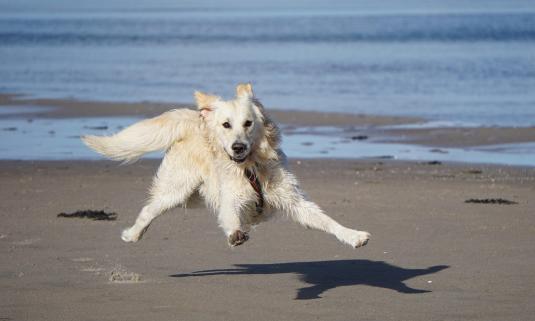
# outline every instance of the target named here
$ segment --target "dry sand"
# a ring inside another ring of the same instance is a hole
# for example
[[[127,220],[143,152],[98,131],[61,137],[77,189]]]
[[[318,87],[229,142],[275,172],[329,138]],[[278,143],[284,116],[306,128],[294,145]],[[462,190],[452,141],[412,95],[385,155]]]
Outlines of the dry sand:
[[[434,165],[398,162],[293,160],[291,165],[308,194],[331,215],[347,226],[364,229],[372,233],[372,239],[366,247],[355,250],[341,244],[333,237],[320,232],[307,230],[283,218],[260,226],[246,244],[230,250],[212,214],[204,208],[176,209],[158,219],[151,227],[143,240],[136,244],[126,244],[119,239],[120,230],[132,223],[146,196],[146,190],[158,165],[157,161],[142,161],[129,167],[107,162],[0,162],[0,254],[0,320],[311,320],[531,320],[535,312],[535,258],[535,173],[534,169],[474,166]],[[58,213],[100,209],[117,215],[117,221],[57,217]],[[519,203],[514,205],[466,204],[468,198],[503,198]]]

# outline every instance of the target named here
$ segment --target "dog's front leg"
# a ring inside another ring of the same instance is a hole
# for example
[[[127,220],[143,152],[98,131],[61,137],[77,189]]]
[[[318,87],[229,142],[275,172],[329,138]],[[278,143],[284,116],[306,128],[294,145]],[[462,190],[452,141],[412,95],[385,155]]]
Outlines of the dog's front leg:
[[[241,209],[239,205],[239,201],[230,196],[231,193],[226,193],[227,195],[223,196],[219,210],[218,217],[218,221],[220,226],[223,230],[228,239],[229,246],[237,246],[242,244],[247,241],[249,237],[247,231],[246,233],[242,227],[240,216]]]
[[[334,235],[342,242],[350,245],[356,248],[366,245],[370,237],[368,232],[350,229],[342,225],[327,215],[320,209],[318,205],[306,199],[303,192],[300,189],[294,176],[285,170],[281,169],[274,185],[269,191],[266,196],[266,200],[274,207],[279,210],[287,213],[292,219],[306,227],[324,231]]]

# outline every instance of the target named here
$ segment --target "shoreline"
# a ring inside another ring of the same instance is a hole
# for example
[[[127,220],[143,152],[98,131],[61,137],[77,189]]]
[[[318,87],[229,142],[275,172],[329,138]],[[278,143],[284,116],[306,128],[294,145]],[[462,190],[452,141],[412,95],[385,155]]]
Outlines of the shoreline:
[[[347,127],[366,136],[378,136],[377,143],[388,143],[399,142],[432,147],[464,147],[505,144],[535,142],[535,127],[458,127],[458,126],[418,128],[430,122],[422,118],[414,117],[367,115],[309,111],[303,111],[272,109],[266,108],[268,114],[280,124],[291,126],[311,127],[322,126]],[[174,108],[193,108],[193,103],[189,104],[179,103],[173,104],[153,102],[125,103],[115,102],[83,101],[71,99],[58,99],[30,98],[20,94],[0,94],[0,110],[8,106],[21,106],[44,107],[53,108],[10,115],[6,114],[2,115],[3,119],[16,118],[46,118],[54,119],[104,117],[137,117],[142,118],[153,117]]]
[[[283,148],[290,158],[367,159],[390,159],[411,160],[415,162],[436,161],[481,164],[490,163],[511,166],[535,166],[535,127],[444,127],[444,122],[427,122],[418,118],[275,110],[267,108],[267,112],[280,126],[284,137]],[[138,103],[98,102],[63,99],[33,99],[18,95],[0,94],[0,128],[6,137],[0,146],[4,159],[93,159],[98,156],[83,147],[76,138],[83,134],[101,135],[115,132],[140,119],[156,116],[171,109],[170,104],[150,102]],[[192,105],[174,104],[174,108],[192,108]],[[436,123],[440,127],[432,127]],[[35,148],[24,147],[31,145]]]

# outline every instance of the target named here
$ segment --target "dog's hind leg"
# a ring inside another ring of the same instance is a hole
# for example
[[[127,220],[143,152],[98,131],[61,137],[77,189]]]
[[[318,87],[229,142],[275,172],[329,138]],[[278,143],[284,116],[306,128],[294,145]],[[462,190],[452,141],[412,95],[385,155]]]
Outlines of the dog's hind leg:
[[[306,227],[324,231],[334,235],[342,242],[350,245],[355,248],[366,245],[370,237],[369,232],[353,230],[343,226],[327,215],[314,203],[306,199],[303,193],[298,187],[297,182],[293,176],[285,170],[281,169],[276,183],[266,194],[266,199],[274,208],[287,213],[295,221]]]
[[[126,242],[136,242],[141,238],[153,220],[170,209],[180,204],[184,204],[199,185],[201,180],[200,176],[195,169],[182,167],[176,169],[176,163],[164,159],[154,180],[151,190],[151,196],[147,205],[143,207],[136,220],[134,225],[126,229],[122,233],[121,238]]]
[[[159,201],[151,201],[147,205],[143,207],[136,220],[134,225],[124,230],[121,235],[122,240],[126,242],[136,242],[140,240],[152,221],[157,217],[162,214],[167,210],[177,205],[180,202],[173,202],[169,201],[165,202]]]

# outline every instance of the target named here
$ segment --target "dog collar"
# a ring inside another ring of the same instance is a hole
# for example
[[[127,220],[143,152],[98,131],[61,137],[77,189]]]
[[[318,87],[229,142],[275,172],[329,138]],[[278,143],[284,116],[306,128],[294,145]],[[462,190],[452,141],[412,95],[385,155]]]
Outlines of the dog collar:
[[[250,170],[246,168],[244,171],[244,174],[250,184],[256,193],[257,199],[256,204],[255,202],[256,207],[256,211],[259,215],[263,213],[264,199],[262,190],[258,177],[254,171],[255,170]]]

